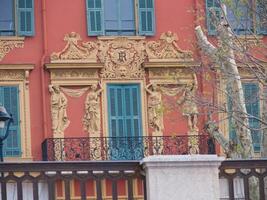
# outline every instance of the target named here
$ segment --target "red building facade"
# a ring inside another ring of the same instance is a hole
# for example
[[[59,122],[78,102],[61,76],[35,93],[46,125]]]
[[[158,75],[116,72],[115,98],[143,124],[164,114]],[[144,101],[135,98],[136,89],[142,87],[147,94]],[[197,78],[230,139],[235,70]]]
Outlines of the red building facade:
[[[212,34],[212,27],[205,25],[210,22],[205,11],[218,6],[212,1],[178,0],[169,0],[168,3],[158,0],[132,0],[122,1],[98,0],[78,1],[74,2],[69,0],[49,1],[17,0],[12,3],[2,0],[1,12],[9,8],[14,15],[1,14],[0,45],[1,96],[3,103],[15,117],[14,131],[11,135],[5,148],[6,159],[25,160],[42,160],[42,154],[41,143],[48,138],[59,138],[61,142],[57,144],[54,140],[52,150],[60,144],[62,149],[60,155],[54,155],[53,160],[67,160],[71,150],[67,138],[134,137],[152,137],[191,135],[203,135],[203,128],[206,118],[207,108],[196,102],[197,96],[204,97],[207,101],[214,104],[219,101],[226,101],[219,94],[214,84],[220,85],[220,80],[215,73],[202,70],[208,63],[198,48],[194,30],[196,26],[200,25]],[[200,153],[199,147],[195,147],[196,139],[186,139],[183,145],[186,150],[178,153]],[[116,159],[119,149],[108,156],[104,152],[105,159]],[[90,148],[104,145],[96,139],[94,143],[89,144]],[[229,132],[228,122],[221,126],[227,136]],[[112,146],[116,142],[108,140],[104,142]],[[77,153],[75,159],[83,159]],[[261,41],[267,41],[262,34]],[[224,116],[216,115],[217,120]],[[210,37],[211,41],[215,39],[214,35]],[[143,147],[150,148],[145,143]],[[261,27],[263,35],[265,29]],[[90,159],[89,155],[84,159]]]

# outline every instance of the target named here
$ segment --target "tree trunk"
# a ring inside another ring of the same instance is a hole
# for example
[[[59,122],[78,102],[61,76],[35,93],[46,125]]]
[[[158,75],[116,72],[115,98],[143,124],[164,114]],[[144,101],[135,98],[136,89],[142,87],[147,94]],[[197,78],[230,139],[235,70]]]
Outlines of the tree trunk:
[[[208,41],[206,36],[203,33],[200,26],[196,27],[196,33],[198,40],[199,45],[205,54],[211,58],[214,63],[220,66],[221,71],[229,84],[228,85],[228,89],[232,92],[228,94],[232,101],[232,109],[233,123],[235,127],[238,143],[239,141],[240,148],[236,148],[236,150],[240,149],[242,150],[230,155],[237,155],[242,158],[253,158],[254,154],[251,132],[249,128],[249,124],[242,85],[241,79],[239,73],[238,68],[236,64],[235,57],[233,49],[233,43],[232,34],[230,29],[226,24],[221,23],[218,27],[218,33],[219,45],[217,49]]]

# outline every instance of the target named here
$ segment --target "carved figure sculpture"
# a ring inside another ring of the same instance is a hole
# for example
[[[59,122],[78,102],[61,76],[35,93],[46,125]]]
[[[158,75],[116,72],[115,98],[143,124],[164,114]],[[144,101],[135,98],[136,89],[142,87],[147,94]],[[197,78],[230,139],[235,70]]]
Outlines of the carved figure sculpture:
[[[148,113],[149,125],[153,128],[154,128],[156,133],[162,133],[163,129],[164,129],[163,120],[163,113],[162,96],[160,92],[159,87],[155,84],[148,84],[145,89],[149,93],[148,102]]]
[[[88,94],[85,103],[85,114],[83,118],[84,129],[89,133],[92,134],[99,134],[100,132],[100,106],[99,97],[103,89],[100,83],[98,85],[96,84],[94,84],[91,86],[91,90]],[[98,90],[98,86],[99,85],[100,88]]]
[[[196,104],[194,100],[195,92],[196,94],[197,84],[197,79],[195,73],[194,75],[194,82],[186,85],[182,96],[179,100],[178,98],[177,104],[181,105],[182,103],[182,112],[185,117],[186,115],[188,119],[188,123],[189,131],[192,132],[197,132],[198,130],[197,126],[198,118],[198,109]]]
[[[51,94],[51,105],[52,125],[53,134],[57,137],[59,133],[59,135],[64,133],[64,131],[68,126],[70,122],[67,117],[66,109],[67,107],[67,99],[64,94],[64,93],[60,91],[60,89],[58,85],[49,85],[49,91]]]

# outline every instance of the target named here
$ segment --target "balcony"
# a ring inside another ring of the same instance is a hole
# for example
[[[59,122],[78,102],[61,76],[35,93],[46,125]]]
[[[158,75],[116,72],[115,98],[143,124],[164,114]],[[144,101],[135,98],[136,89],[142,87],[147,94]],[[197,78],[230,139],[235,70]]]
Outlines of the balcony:
[[[140,160],[145,157],[152,155],[173,155],[196,154],[215,154],[215,146],[212,139],[211,139],[206,135],[196,135],[190,136],[187,135],[183,136],[154,136],[132,137],[98,137],[76,138],[47,138],[42,144],[43,161],[82,161],[113,160]]]

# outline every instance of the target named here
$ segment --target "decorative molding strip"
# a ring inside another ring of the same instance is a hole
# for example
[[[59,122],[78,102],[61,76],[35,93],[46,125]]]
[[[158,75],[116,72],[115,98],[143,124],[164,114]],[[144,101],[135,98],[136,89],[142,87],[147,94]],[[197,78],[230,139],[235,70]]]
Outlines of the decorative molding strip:
[[[12,50],[15,48],[23,48],[24,46],[24,38],[22,37],[0,37],[0,61]]]
[[[28,79],[29,77],[29,73],[33,68],[34,70],[34,65],[32,64],[0,64],[0,79],[3,80],[9,81],[12,80],[25,80],[26,85],[28,85],[29,81]]]

